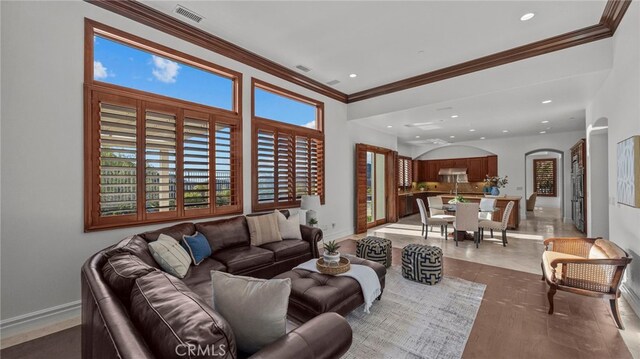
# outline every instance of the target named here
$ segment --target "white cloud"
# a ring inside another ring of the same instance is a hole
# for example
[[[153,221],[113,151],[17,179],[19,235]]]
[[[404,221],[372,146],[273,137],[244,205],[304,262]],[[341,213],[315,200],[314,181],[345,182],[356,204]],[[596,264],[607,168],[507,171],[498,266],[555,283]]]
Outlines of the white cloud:
[[[152,72],[153,76],[158,80],[165,83],[175,83],[178,73],[180,66],[176,62],[153,55],[152,57],[154,68]]]
[[[305,127],[313,129],[317,129],[316,122],[317,121],[313,120],[309,122],[302,126]]]
[[[104,79],[108,76],[108,72],[106,67],[99,61],[94,61],[93,67],[94,77],[96,79]]]

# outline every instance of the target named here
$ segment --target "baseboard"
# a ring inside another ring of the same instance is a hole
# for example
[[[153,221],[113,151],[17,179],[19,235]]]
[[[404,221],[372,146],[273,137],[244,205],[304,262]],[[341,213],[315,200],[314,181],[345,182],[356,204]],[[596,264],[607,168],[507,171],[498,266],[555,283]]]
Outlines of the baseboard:
[[[81,309],[81,300],[76,301],[44,309],[0,321],[0,336],[3,340],[7,338],[22,334],[26,332],[32,331],[56,324],[73,318],[80,317]]]
[[[622,295],[629,304],[632,309],[636,314],[639,318],[640,316],[640,298],[637,293],[632,290],[631,288],[627,287],[626,283],[622,284],[620,288],[621,290]]]
[[[324,236],[324,241],[329,241],[338,240],[344,237],[354,234],[353,230],[347,229],[343,230],[337,231],[336,232],[328,233]]]
[[[563,220],[564,223],[571,224],[573,223],[573,220],[570,218],[564,217]]]

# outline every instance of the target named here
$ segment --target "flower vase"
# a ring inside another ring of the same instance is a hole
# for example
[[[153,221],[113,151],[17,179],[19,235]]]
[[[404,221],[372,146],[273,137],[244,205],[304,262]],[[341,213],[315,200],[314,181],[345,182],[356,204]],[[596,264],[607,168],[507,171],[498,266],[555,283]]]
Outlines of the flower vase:
[[[500,193],[500,189],[499,191],[498,187],[495,186],[491,188],[491,192],[490,192],[492,196],[498,196]]]

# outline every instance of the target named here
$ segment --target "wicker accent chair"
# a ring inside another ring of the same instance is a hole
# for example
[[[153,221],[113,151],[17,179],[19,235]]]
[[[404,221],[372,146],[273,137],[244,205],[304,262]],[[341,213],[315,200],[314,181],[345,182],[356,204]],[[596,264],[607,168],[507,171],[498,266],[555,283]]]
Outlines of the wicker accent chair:
[[[526,201],[526,211],[534,211],[537,198],[537,192],[535,192],[531,194],[531,195]]]
[[[484,229],[490,229],[491,238],[493,238],[493,230],[500,230],[502,233],[502,241],[504,247],[508,243],[507,238],[507,230],[509,218],[515,204],[513,201],[510,201],[505,208],[501,222],[494,221],[490,220],[483,220],[479,222],[480,230],[480,236],[482,240],[484,237]]]
[[[429,218],[427,214],[427,210],[425,206],[424,202],[421,198],[417,198],[416,200],[419,208],[422,226],[422,231],[421,235],[426,239],[428,235],[428,226],[440,225],[440,234],[447,238],[448,227],[449,221],[446,219],[435,217]]]
[[[621,296],[619,288],[624,271],[631,260],[627,253],[613,242],[599,238],[549,238],[544,241],[545,249],[542,258],[543,279],[549,286],[548,294],[549,308],[549,314],[553,314],[554,310],[553,298],[557,290],[593,297],[603,297],[609,299],[612,315],[616,324],[620,329],[624,329],[620,316],[617,299]]]

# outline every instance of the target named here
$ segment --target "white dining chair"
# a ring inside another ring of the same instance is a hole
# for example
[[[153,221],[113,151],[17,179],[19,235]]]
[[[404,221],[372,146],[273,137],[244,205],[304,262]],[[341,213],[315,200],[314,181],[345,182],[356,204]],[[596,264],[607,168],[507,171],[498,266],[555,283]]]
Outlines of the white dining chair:
[[[439,225],[440,227],[440,234],[444,236],[446,241],[447,238],[448,226],[449,221],[439,218],[429,218],[427,214],[427,210],[425,206],[424,202],[421,198],[417,198],[416,200],[419,208],[422,226],[422,231],[421,235],[426,239],[428,235],[428,226]]]
[[[443,202],[441,197],[437,196],[433,196],[427,198],[429,206],[429,210],[430,214],[429,218],[433,220],[443,220],[447,222],[447,224],[451,223],[452,224],[455,220],[455,216],[447,215],[443,209]],[[433,221],[431,225],[433,227]],[[446,236],[446,231],[444,235]]]
[[[480,208],[480,212],[478,213],[478,217],[480,221],[485,220],[492,220],[493,218],[493,211],[495,210],[496,206],[496,199],[492,198],[481,198],[479,206]]]
[[[479,203],[456,203],[456,212],[454,226],[454,238],[456,242],[456,246],[458,246],[458,232],[463,231],[474,231],[474,242],[478,248],[480,239],[478,214],[479,208]]]
[[[502,241],[504,247],[508,243],[507,238],[507,229],[509,218],[515,204],[511,200],[507,205],[503,213],[502,221],[500,222],[490,220],[486,220],[480,221],[479,225],[481,230],[481,238],[483,238],[485,229],[489,229],[491,233],[491,238],[493,238],[493,231],[498,230],[502,231]]]

